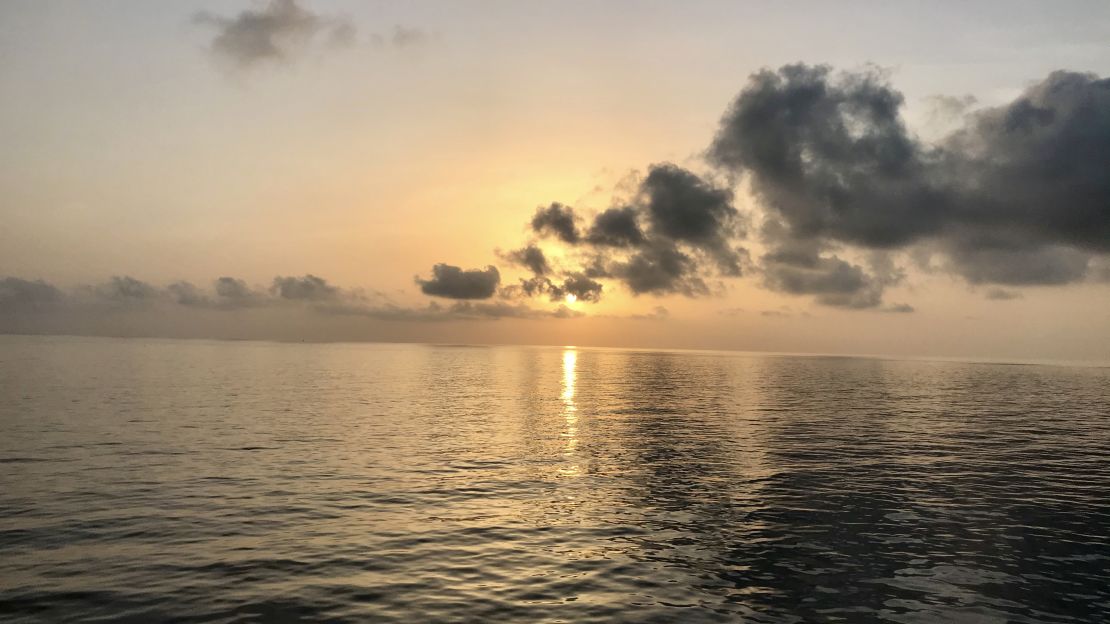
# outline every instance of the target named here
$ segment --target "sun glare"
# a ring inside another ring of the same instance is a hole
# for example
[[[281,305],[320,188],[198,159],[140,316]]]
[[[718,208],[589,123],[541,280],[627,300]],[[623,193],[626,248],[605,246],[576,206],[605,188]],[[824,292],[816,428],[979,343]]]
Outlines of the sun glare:
[[[573,304],[575,303],[577,299],[576,295],[572,294],[567,294],[565,298],[566,303],[569,304]]]

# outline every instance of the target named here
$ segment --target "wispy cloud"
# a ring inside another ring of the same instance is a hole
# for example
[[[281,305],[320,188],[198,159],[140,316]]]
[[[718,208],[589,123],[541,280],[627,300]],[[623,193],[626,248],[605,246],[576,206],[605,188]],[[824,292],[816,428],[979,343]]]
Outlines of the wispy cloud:
[[[296,0],[270,0],[263,8],[245,10],[232,18],[207,12],[196,13],[193,18],[194,23],[212,28],[215,33],[209,46],[213,54],[239,68],[249,68],[266,63],[287,63],[313,45],[322,42],[331,45],[347,45],[354,41],[357,32],[354,24],[344,18],[319,14],[302,7]]]

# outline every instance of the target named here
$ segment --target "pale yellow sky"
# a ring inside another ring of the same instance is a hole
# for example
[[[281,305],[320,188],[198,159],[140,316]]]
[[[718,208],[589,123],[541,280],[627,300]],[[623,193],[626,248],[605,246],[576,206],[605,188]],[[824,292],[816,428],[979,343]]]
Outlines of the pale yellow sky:
[[[871,62],[888,69],[891,83],[906,96],[905,117],[914,134],[930,136],[930,95],[974,96],[980,106],[1002,105],[1056,68],[1110,74],[1110,9],[1103,3],[864,3],[722,3],[305,2],[302,9],[355,28],[345,46],[323,40],[331,21],[287,59],[236,66],[213,54],[214,27],[193,19],[199,12],[233,19],[241,10],[265,10],[266,2],[4,2],[0,14],[0,278],[41,279],[66,289],[124,274],[160,287],[180,279],[202,286],[225,274],[265,289],[276,275],[319,275],[342,288],[384,292],[399,305],[423,307],[430,301],[413,281],[441,262],[468,268],[499,265],[504,284],[527,275],[496,256],[535,237],[527,225],[535,208],[559,200],[586,216],[609,207],[614,187],[631,172],[665,160],[721,180],[702,159],[727,106],[755,70],[800,61],[857,70]],[[309,338],[553,343],[790,351],[1110,360],[1110,285],[1095,282],[1013,289],[1021,298],[997,300],[949,273],[922,273],[902,254],[908,278],[885,290],[882,301],[916,308],[909,314],[821,307],[810,296],[769,291],[756,273],[725,281],[718,297],[634,296],[617,281],[606,281],[602,302],[573,307],[597,318],[398,323],[357,316],[252,322],[246,312],[180,311],[149,320],[138,310],[81,325],[72,331],[293,338],[310,322]],[[759,220],[763,207],[738,185],[735,206]],[[631,319],[658,307],[667,308],[667,319]],[[758,258],[764,245],[751,236],[743,244]],[[404,43],[395,37],[398,26],[420,35]]]

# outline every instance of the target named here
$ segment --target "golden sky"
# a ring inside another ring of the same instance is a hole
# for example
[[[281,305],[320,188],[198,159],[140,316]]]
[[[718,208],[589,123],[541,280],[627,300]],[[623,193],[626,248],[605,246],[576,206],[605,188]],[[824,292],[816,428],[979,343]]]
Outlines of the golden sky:
[[[6,1],[0,11],[0,278],[16,279],[0,290],[0,331],[297,339],[491,342],[975,357],[1105,360],[1110,352],[1110,243],[1096,229],[1110,220],[1105,186],[1092,186],[1089,236],[1067,223],[995,241],[995,233],[1010,231],[1004,207],[964,206],[959,198],[940,224],[879,250],[901,276],[884,280],[875,301],[829,304],[824,284],[798,286],[768,258],[802,240],[822,263],[835,260],[875,278],[876,237],[832,223],[817,237],[803,238],[800,217],[783,216],[793,189],[751,155],[715,164],[708,155],[737,94],[756,92],[753,74],[795,63],[831,67],[824,84],[855,98],[851,77],[870,76],[903,99],[897,111],[907,140],[925,149],[943,143],[956,161],[977,148],[956,145],[952,132],[965,129],[970,142],[1010,145],[1010,134],[990,135],[983,120],[1010,110],[1058,69],[1092,76],[1083,86],[1100,94],[1098,76],[1110,75],[1110,8],[1104,3],[783,3],[251,2],[96,2]],[[708,292],[638,291],[629,282],[628,255],[613,256],[598,302],[509,298],[502,289],[532,275],[505,254],[535,242],[553,265],[553,285],[581,270],[585,248],[529,226],[537,209],[557,202],[573,207],[584,237],[596,213],[635,205],[646,232],[696,258]],[[726,239],[745,251],[740,276],[725,275],[709,239],[666,238],[643,186],[660,163],[672,164],[727,194],[746,235]],[[498,266],[498,293],[480,300],[431,297],[421,289],[440,262],[470,272]],[[1015,276],[961,254],[1021,243],[1032,272],[1079,256],[1083,275]],[[282,309],[276,275],[325,279],[324,297]],[[1030,183],[1012,203],[1012,214],[1067,201]],[[212,280],[231,276],[253,293],[249,303],[221,305]],[[513,306],[514,313],[448,312],[458,303]],[[57,290],[36,303],[20,303],[29,282]],[[868,186],[860,194],[897,211],[907,206]],[[191,305],[169,285],[185,281],[197,288]],[[763,225],[778,218],[791,234],[772,239]],[[143,286],[129,291],[111,277],[128,276]],[[961,191],[981,183],[969,166]],[[1095,123],[1087,135],[1104,141],[1108,131]],[[950,232],[974,222],[977,230],[962,238]],[[909,211],[892,228],[917,220]],[[738,139],[756,145],[752,129]]]

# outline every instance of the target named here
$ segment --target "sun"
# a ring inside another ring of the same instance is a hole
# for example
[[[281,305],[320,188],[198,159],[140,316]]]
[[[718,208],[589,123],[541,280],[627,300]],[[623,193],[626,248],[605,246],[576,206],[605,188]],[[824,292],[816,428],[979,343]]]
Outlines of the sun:
[[[576,295],[572,294],[567,294],[565,298],[566,303],[569,304],[574,304],[577,300],[577,299]]]

